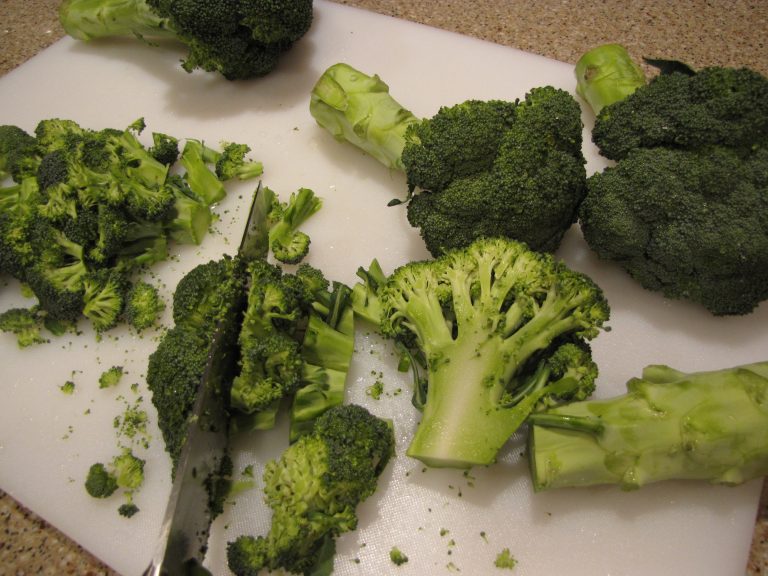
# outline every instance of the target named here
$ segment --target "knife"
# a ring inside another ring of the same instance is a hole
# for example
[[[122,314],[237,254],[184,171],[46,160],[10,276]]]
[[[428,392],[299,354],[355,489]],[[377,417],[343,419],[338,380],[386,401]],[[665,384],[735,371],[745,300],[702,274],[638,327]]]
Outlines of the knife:
[[[149,568],[144,572],[144,576],[193,576],[210,574],[202,565],[205,556],[210,528],[214,515],[210,508],[212,484],[222,479],[222,467],[228,463],[228,413],[222,392],[234,376],[237,368],[237,342],[241,315],[247,303],[247,297],[244,290],[243,296],[232,304],[217,326],[189,420],[188,433],[180,454],[157,546]],[[238,257],[247,260],[266,257],[268,252],[268,203],[260,181],[252,201],[247,221],[238,251]]]

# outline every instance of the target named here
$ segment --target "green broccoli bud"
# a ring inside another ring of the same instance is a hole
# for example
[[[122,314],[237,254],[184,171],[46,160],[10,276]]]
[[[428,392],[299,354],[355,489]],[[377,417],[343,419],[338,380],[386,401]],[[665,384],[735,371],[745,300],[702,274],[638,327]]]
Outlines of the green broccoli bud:
[[[101,463],[95,463],[89,469],[85,483],[85,488],[89,495],[95,498],[108,498],[117,490],[118,486],[116,477]]]

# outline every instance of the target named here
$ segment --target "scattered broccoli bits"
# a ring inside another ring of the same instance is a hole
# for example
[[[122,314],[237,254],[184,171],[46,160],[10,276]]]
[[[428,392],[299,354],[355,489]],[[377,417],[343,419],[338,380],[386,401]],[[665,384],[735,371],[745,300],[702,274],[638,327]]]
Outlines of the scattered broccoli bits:
[[[96,463],[90,466],[85,481],[85,488],[88,494],[95,498],[107,498],[113,495],[118,489],[122,489],[125,502],[119,506],[118,511],[120,515],[129,518],[136,514],[139,510],[133,500],[133,495],[142,485],[144,481],[144,469],[145,461],[135,456],[130,448],[126,448],[107,465]]]
[[[123,376],[123,366],[113,366],[102,373],[99,378],[99,388],[110,388],[115,386],[119,383]]]
[[[509,548],[504,548],[496,557],[494,562],[494,566],[501,569],[514,569],[517,564],[517,560],[512,556]]]

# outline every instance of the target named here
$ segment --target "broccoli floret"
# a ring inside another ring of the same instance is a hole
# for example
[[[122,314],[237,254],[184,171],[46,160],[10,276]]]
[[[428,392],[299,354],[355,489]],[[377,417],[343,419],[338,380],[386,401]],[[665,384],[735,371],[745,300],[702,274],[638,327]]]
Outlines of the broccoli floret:
[[[126,298],[125,313],[126,321],[139,332],[155,325],[160,317],[165,308],[165,304],[156,287],[149,283],[141,280],[134,283],[128,292]]]
[[[174,164],[178,160],[179,154],[179,142],[177,138],[163,133],[156,132],[152,134],[153,144],[148,150],[151,156],[156,160],[161,163],[169,166]]]
[[[171,458],[174,471],[187,434],[188,418],[207,363],[209,352],[216,327],[229,313],[243,291],[245,278],[241,262],[237,259],[225,256],[199,265],[188,272],[179,282],[174,293],[172,305],[174,326],[166,332],[149,358],[146,379],[158,417],[158,424],[164,439],[166,450]]]
[[[453,250],[434,260],[408,263],[396,269],[376,293],[381,309],[381,332],[423,355],[427,369],[426,396],[415,403],[424,413],[406,453],[430,466],[465,468],[493,463],[503,445],[533,411],[555,403],[586,397],[593,391],[597,370],[585,342],[595,337],[609,317],[609,307],[599,287],[589,277],[569,269],[549,254],[535,252],[515,240],[498,238],[476,240],[466,248]]]
[[[216,160],[215,167],[215,173],[220,180],[227,180],[235,178],[245,180],[258,177],[263,173],[263,166],[262,162],[249,160],[246,157],[250,150],[249,145],[234,143],[225,143],[222,147],[221,156]]]
[[[509,548],[505,548],[500,552],[498,553],[494,561],[494,567],[501,569],[506,569],[513,570],[517,565],[517,561],[512,555]]]
[[[116,269],[101,269],[90,273],[83,281],[83,315],[90,320],[95,330],[100,333],[115,327],[118,323],[124,310],[126,294],[130,285],[124,273]]]
[[[286,450],[278,460],[271,461],[265,466],[264,479],[266,500],[273,512],[270,532],[265,536],[243,535],[227,544],[228,566],[238,576],[257,574],[262,569],[275,570],[280,568],[297,573],[308,573],[339,534],[355,529],[357,523],[356,506],[376,491],[378,478],[394,452],[394,437],[389,423],[374,416],[363,408],[355,405],[343,405],[330,410],[318,419],[311,434],[305,435]]]
[[[23,179],[24,173],[35,168],[26,165],[28,157],[37,157],[37,143],[35,138],[17,126],[11,125],[0,125],[0,182],[10,175],[16,183],[20,183]]]
[[[648,61],[661,68],[661,73],[626,96],[602,108],[596,118],[593,139],[604,156],[618,161],[588,178],[588,192],[578,214],[586,242],[600,257],[621,266],[644,287],[674,299],[688,300],[701,304],[714,315],[746,315],[768,296],[768,222],[763,216],[768,210],[768,154],[765,149],[768,142],[768,78],[746,68],[711,67],[696,71],[678,62]],[[607,75],[613,66],[623,68],[625,58],[613,62],[609,53],[602,64]],[[592,87],[598,96],[603,86]]]
[[[602,109],[595,122],[593,138],[603,156],[616,160],[626,157],[632,149],[656,147],[694,149],[717,145],[736,149],[741,152],[747,152],[757,145],[766,145],[768,129],[768,78],[755,71],[745,68],[709,67],[690,74],[678,72],[659,74],[624,99]]]
[[[213,220],[213,215],[210,207],[204,202],[195,197],[185,180],[176,174],[169,178],[168,184],[174,191],[174,203],[170,218],[166,223],[166,230],[170,238],[180,243],[200,245],[207,233]]]
[[[210,206],[222,200],[226,196],[226,191],[222,183],[217,177],[213,167],[219,154],[208,148],[202,141],[189,139],[186,142],[181,154],[180,161],[185,169],[184,179],[194,197],[204,204]]]
[[[15,334],[19,348],[25,348],[37,344],[44,343],[49,340],[42,335],[43,321],[38,307],[34,306],[30,308],[12,308],[0,313],[0,331]]]
[[[207,361],[210,343],[201,339],[201,333],[181,327],[173,327],[164,334],[157,347],[150,355],[147,370],[146,381],[151,394],[151,400],[157,411],[159,427],[163,437],[165,448],[171,458],[174,471],[187,434],[188,419]]]
[[[613,483],[625,489],[636,489],[652,482],[674,479],[700,480],[731,485],[741,483],[768,473],[768,454],[764,440],[768,424],[765,400],[768,389],[768,361],[709,371],[685,373],[663,365],[645,367],[641,377],[628,380],[626,394],[604,399],[577,402],[532,415],[528,453],[535,490]]]
[[[471,100],[440,109],[432,118],[418,119],[389,95],[387,86],[376,76],[370,77],[344,64],[336,64],[325,71],[313,89],[310,101],[310,111],[317,122],[337,138],[357,145],[389,167],[405,172],[408,185],[408,222],[419,230],[431,254],[437,256],[450,249],[464,247],[479,237],[504,236],[527,243],[533,250],[554,251],[559,245],[566,230],[576,222],[577,209],[586,192],[585,159],[581,151],[582,129],[580,106],[568,92],[548,86],[533,89],[517,102]]]
[[[392,547],[389,553],[390,561],[397,566],[400,566],[408,562],[408,556],[403,553],[398,547]]]
[[[100,463],[95,463],[89,469],[85,483],[85,488],[89,495],[95,498],[109,498],[118,488],[117,480],[114,474],[108,470],[104,464]]]
[[[217,1],[209,2],[198,0],[66,0],[60,7],[59,15],[62,26],[70,36],[84,41],[111,36],[133,36],[146,39],[161,38],[173,38],[184,44],[189,51],[181,66],[189,72],[197,68],[221,73],[225,78],[232,80],[263,76],[274,69],[281,55],[307,32],[312,22],[313,8],[311,0],[258,0],[246,3]]]
[[[764,216],[768,211],[768,150],[760,149],[746,156],[722,147],[715,147],[706,151],[692,151],[667,148],[640,149],[633,151],[616,165],[590,177],[588,195],[580,210],[582,231],[590,247],[602,258],[619,264],[646,289],[659,291],[669,298],[690,300],[699,303],[716,315],[747,314],[768,297],[768,224]]]
[[[287,202],[281,202],[272,190],[265,187],[261,192],[269,197],[266,201],[271,208],[268,217],[270,249],[277,260],[287,264],[298,264],[308,254],[310,243],[310,237],[298,228],[322,207],[322,201],[311,189],[303,188],[292,194]]]
[[[102,373],[99,378],[99,387],[101,389],[114,387],[119,383],[122,378],[124,371],[122,366],[113,366]]]

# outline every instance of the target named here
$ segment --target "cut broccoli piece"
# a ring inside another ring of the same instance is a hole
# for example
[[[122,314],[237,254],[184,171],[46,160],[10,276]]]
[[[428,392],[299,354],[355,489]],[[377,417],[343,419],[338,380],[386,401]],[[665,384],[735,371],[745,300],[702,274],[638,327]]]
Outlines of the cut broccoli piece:
[[[147,329],[155,325],[160,317],[165,308],[165,304],[156,287],[144,281],[136,281],[132,286],[128,292],[126,297],[125,314],[127,322],[134,328],[139,331]]]
[[[434,260],[408,263],[395,270],[378,290],[382,332],[423,356],[427,370],[426,393],[419,382],[414,391],[414,403],[424,413],[406,454],[430,466],[465,468],[493,463],[500,449],[532,412],[552,404],[589,397],[598,371],[586,342],[596,336],[609,316],[609,307],[600,289],[589,277],[571,270],[550,255],[529,250],[524,244],[508,239],[479,239],[464,249],[455,249]]]
[[[281,568],[290,572],[307,573],[324,557],[338,535],[354,529],[357,525],[356,506],[376,491],[378,478],[393,454],[394,438],[389,423],[374,416],[360,406],[344,405],[330,409],[318,419],[311,434],[305,435],[287,449],[278,460],[269,461],[264,471],[265,499],[273,512],[270,532],[265,536],[242,535],[227,544],[228,567],[238,576],[253,575],[265,568],[271,571]]]
[[[612,398],[577,402],[532,415],[529,442],[531,472],[536,490],[615,483],[625,489],[635,489],[652,482],[674,479],[702,480],[732,485],[768,474],[768,452],[764,440],[768,426],[768,361],[758,363],[702,372],[684,373],[664,365],[654,365],[644,368],[641,378],[633,378],[627,384],[628,393]]]

